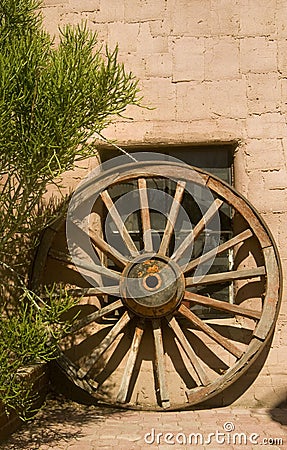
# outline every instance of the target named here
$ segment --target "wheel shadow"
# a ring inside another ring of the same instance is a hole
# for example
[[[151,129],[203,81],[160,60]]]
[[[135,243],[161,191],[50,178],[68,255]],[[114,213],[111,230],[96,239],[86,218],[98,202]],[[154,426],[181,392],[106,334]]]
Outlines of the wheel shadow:
[[[231,405],[242,396],[255,381],[259,375],[264,365],[270,350],[272,339],[272,335],[254,362],[250,364],[249,368],[240,376],[228,387],[221,392],[220,392],[209,399],[199,404],[192,407],[192,409],[206,409],[222,407],[226,407]]]
[[[277,404],[275,406],[268,410],[268,413],[272,420],[279,423],[284,426],[287,426],[287,390],[285,394],[285,399]]]

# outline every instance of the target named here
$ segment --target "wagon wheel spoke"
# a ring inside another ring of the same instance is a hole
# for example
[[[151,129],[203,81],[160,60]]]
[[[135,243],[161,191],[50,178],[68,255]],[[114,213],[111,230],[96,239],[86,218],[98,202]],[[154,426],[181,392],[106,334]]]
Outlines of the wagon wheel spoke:
[[[79,319],[74,323],[70,329],[69,328],[68,334],[71,334],[76,332],[93,322],[94,322],[103,317],[123,307],[123,303],[120,299],[104,307],[99,310],[88,315],[81,319]]]
[[[78,371],[77,374],[79,378],[84,378],[92,369],[102,355],[107,349],[114,341],[119,334],[131,319],[133,315],[127,311],[126,311],[114,326],[109,332],[98,347],[92,352],[83,365]]]
[[[71,362],[67,356],[59,351],[59,356],[56,361],[57,365],[64,371],[70,380],[76,384],[79,388],[83,389],[89,393],[89,394],[93,394],[93,389],[89,383],[85,380],[79,380],[77,377],[77,366],[72,363]]]
[[[179,308],[179,313],[190,321],[194,325],[204,332],[207,335],[219,344],[229,352],[237,358],[241,358],[243,351],[240,349],[226,338],[220,334],[202,320],[191,311],[183,304]]]
[[[143,233],[144,248],[147,253],[153,252],[152,234],[151,229],[150,213],[148,199],[147,184],[145,178],[139,178],[138,181],[139,197],[140,201],[141,217]]]
[[[264,266],[263,266],[252,269],[247,269],[231,271],[227,272],[223,272],[215,274],[211,274],[203,276],[191,277],[186,277],[186,286],[208,285],[209,284],[228,282],[245,279],[250,279],[255,277],[262,276],[266,274],[266,270]]]
[[[136,246],[131,237],[114,203],[107,190],[106,190],[101,193],[101,197],[120,234],[129,251],[132,257],[133,256],[137,256],[139,253]]]
[[[89,288],[83,288],[67,289],[67,294],[73,297],[88,297],[99,296],[107,294],[114,296],[119,296],[120,294],[120,290],[119,285],[114,285],[112,286],[99,287]]]
[[[223,203],[223,201],[219,199],[215,199],[212,204],[197,224],[192,231],[185,239],[173,254],[171,258],[175,261],[177,261],[181,258],[184,253],[192,243],[200,234],[217,212]]]
[[[128,260],[117,250],[109,244],[99,236],[91,229],[89,229],[89,235],[92,242],[94,244],[96,248],[100,249],[105,255],[111,258],[120,269],[123,269],[128,262]]]
[[[188,263],[184,269],[184,273],[191,271],[199,265],[204,263],[218,255],[228,250],[245,241],[253,235],[252,231],[248,229],[242,232],[236,236],[230,239],[224,243],[195,259]]]
[[[174,317],[170,317],[168,320],[169,325],[172,329],[183,351],[184,351],[192,365],[193,368],[199,380],[195,380],[198,386],[201,385],[207,385],[210,381],[210,379],[205,371],[202,366],[195,352],[189,343],[185,335],[177,321]]]
[[[54,259],[71,266],[73,270],[77,271],[77,267],[85,270],[93,274],[97,274],[111,278],[116,280],[120,280],[120,274],[117,272],[104,266],[98,264],[94,264],[94,265],[76,258],[73,258],[69,255],[63,252],[50,249],[49,256]]]
[[[161,404],[164,409],[170,406],[169,396],[166,379],[165,360],[165,356],[164,352],[162,335],[161,324],[160,320],[154,319],[152,322],[153,333],[155,349],[155,368],[160,398]]]
[[[166,255],[170,242],[172,235],[173,230],[175,226],[184,192],[186,184],[186,182],[178,182],[177,184],[175,193],[167,220],[166,225],[164,232],[159,249],[158,254],[161,255]]]
[[[214,299],[213,298],[185,291],[184,296],[185,300],[191,301],[192,303],[197,304],[204,306],[210,307],[217,310],[228,312],[234,315],[237,315],[253,319],[254,320],[259,320],[261,316],[261,312],[240,306],[235,304],[231,304],[226,302]]]
[[[68,294],[79,298],[80,315],[73,319],[69,333],[64,334],[61,346],[66,373],[80,386],[100,401],[125,407],[163,409],[175,406],[180,408],[195,405],[205,402],[231,385],[248,368],[246,362],[258,356],[273,329],[280,302],[280,265],[273,239],[257,212],[240,194],[212,175],[180,163],[151,161],[143,161],[108,169],[94,182],[85,183],[76,196],[76,210],[71,204],[71,229],[70,236],[66,226],[49,228],[40,252],[41,256],[35,262],[35,286],[43,281],[61,283]],[[73,236],[74,226],[87,222],[91,215],[98,214],[98,205],[107,215],[123,249],[107,241],[100,229],[81,230]],[[130,182],[138,192],[140,223],[132,216],[128,218],[129,228],[124,218],[128,209],[119,193],[129,191]],[[157,212],[148,191],[150,181],[171,198],[163,228],[160,207]],[[169,250],[173,241],[177,242],[176,229],[181,220],[185,231],[188,220],[195,225],[170,256]],[[200,213],[204,188],[213,196],[206,213]],[[198,277],[202,265],[215,260],[209,273]],[[214,237],[220,237],[221,245],[204,253],[207,245],[215,241]],[[162,236],[158,252],[153,247],[155,240],[154,231]],[[73,249],[73,258],[65,251],[58,251],[57,245]],[[192,255],[197,255],[193,260],[182,262],[194,244]],[[226,240],[234,228],[244,230]],[[228,270],[232,258],[237,269]],[[81,198],[92,200],[81,207]],[[96,262],[103,257],[107,264]],[[91,212],[84,210],[87,205],[92,207]],[[139,252],[138,242],[144,242]],[[172,378],[172,397],[169,383]],[[118,205],[123,205],[124,214]],[[62,241],[67,234],[67,242]],[[154,377],[150,376],[153,367]],[[195,198],[198,191],[200,199]]]
[[[144,325],[142,321],[136,326],[128,357],[128,358],[122,378],[120,387],[118,392],[117,399],[117,403],[125,403],[127,400],[128,392],[134,370],[135,365],[139,350],[140,345],[144,331]]]

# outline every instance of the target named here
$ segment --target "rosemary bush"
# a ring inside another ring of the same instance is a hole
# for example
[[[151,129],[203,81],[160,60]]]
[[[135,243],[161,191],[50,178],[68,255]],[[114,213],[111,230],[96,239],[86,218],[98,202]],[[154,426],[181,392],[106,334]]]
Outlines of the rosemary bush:
[[[118,49],[103,49],[97,45],[97,37],[84,23],[75,27],[67,26],[60,31],[60,41],[57,47],[48,33],[43,30],[40,8],[41,2],[37,0],[1,0],[0,7],[0,231],[0,306],[0,401],[24,412],[23,400],[25,396],[17,379],[16,371],[20,366],[40,359],[45,360],[51,358],[54,353],[51,345],[51,331],[63,312],[74,302],[62,293],[57,301],[51,298],[51,302],[39,310],[35,305],[36,295],[25,288],[30,251],[35,244],[35,238],[51,218],[51,209],[41,201],[48,185],[56,182],[60,175],[73,167],[77,160],[85,158],[95,153],[94,134],[99,133],[130,104],[139,105],[137,81],[118,61]],[[56,332],[54,342],[60,337]]]
[[[23,289],[23,294],[19,299],[17,314],[8,317],[4,313],[0,322],[0,398],[8,415],[11,409],[16,410],[19,416],[24,419],[31,417],[32,410],[34,401],[38,398],[36,394],[32,394],[33,390],[33,386],[29,380],[25,380],[21,371],[25,366],[51,360],[57,357],[58,353],[57,343],[63,334],[67,333],[71,325],[62,320],[62,315],[76,304],[64,291],[57,298],[50,302],[44,302],[38,297],[27,289]]]

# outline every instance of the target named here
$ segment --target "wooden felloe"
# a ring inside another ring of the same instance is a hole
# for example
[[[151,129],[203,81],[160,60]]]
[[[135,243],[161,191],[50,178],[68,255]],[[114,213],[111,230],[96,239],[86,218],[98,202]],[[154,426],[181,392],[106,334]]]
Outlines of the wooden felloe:
[[[65,216],[44,233],[35,257],[31,280],[34,289],[53,282],[65,288],[69,294],[80,299],[78,308],[80,312],[59,349],[59,362],[69,377],[79,386],[101,401],[130,408],[158,409],[183,408],[197,405],[223,391],[242,375],[261,352],[274,329],[279,307],[282,281],[279,258],[273,238],[260,216],[247,200],[230,186],[214,176],[193,167],[174,162],[153,161],[128,164],[121,168],[110,169],[82,188],[77,200],[76,208],[87,202],[92,205],[88,217],[100,210],[103,225],[108,212],[115,240],[108,242],[105,232],[95,229],[91,220],[86,236],[91,248],[101,263],[93,263],[70,256],[65,239]],[[151,187],[166,193],[169,185],[170,203],[162,226],[157,226],[156,206],[149,191]],[[122,213],[118,200],[127,188],[139,204],[132,226]],[[218,218],[217,243],[213,248],[198,245],[211,234],[210,228],[216,216]],[[198,207],[195,193],[207,189],[212,198],[211,204]],[[190,206],[187,213],[192,225],[188,231],[179,226],[181,210],[186,204]],[[212,260],[226,257],[229,267],[211,264]],[[99,276],[98,284],[89,283],[89,276]],[[223,223],[230,223],[230,234],[225,234]],[[225,288],[225,298],[217,293]]]

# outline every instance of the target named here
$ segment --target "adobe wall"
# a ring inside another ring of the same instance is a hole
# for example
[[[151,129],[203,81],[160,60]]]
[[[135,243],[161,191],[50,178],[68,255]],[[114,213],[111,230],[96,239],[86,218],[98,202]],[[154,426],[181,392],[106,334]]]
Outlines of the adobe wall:
[[[140,85],[145,104],[156,109],[139,109],[131,106],[125,115],[133,117],[133,121],[121,119],[107,129],[105,133],[106,137],[114,139],[121,145],[145,144],[150,145],[191,143],[238,142],[234,162],[236,188],[247,197],[259,211],[271,229],[279,248],[285,279],[287,263],[287,172],[287,129],[286,125],[287,99],[287,0],[128,0],[45,0],[43,10],[45,25],[48,31],[57,35],[57,27],[69,23],[77,24],[83,19],[87,20],[90,28],[98,32],[100,42],[107,43],[112,47],[118,42],[120,59],[140,80]],[[286,399],[286,373],[287,345],[286,340],[287,308],[285,294],[271,350],[263,369],[256,380],[235,404],[248,406],[275,405]]]

